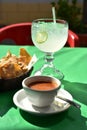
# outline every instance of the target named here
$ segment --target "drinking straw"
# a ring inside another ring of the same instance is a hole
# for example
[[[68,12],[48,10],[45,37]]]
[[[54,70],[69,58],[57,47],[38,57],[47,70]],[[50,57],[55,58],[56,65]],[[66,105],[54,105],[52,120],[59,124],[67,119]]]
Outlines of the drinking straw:
[[[55,7],[53,5],[52,9],[53,21],[55,24],[56,22],[56,18],[55,11]]]

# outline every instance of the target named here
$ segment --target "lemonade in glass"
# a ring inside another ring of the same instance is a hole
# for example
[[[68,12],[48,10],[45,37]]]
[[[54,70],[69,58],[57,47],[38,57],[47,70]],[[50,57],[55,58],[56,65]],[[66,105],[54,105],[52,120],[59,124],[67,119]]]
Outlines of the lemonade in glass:
[[[40,50],[45,53],[45,64],[35,73],[38,75],[49,75],[49,74],[53,76],[58,77],[60,79],[64,78],[63,77],[63,74],[57,69],[56,68],[53,63],[54,56],[52,55],[56,52],[62,48],[65,44],[67,40],[68,34],[68,23],[66,21],[58,19],[57,18],[55,23],[54,24],[53,19],[37,19],[32,22],[32,30],[31,28],[32,36],[32,40],[35,46]]]

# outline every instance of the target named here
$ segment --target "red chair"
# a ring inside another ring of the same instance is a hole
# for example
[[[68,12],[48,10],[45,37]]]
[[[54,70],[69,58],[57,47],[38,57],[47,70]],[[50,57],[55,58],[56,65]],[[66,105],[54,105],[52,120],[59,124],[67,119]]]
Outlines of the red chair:
[[[68,45],[73,48],[74,47],[80,47],[80,45],[79,38],[77,34],[70,30],[68,32],[68,38],[66,46],[67,45]]]
[[[3,44],[10,44],[25,45],[33,45],[31,37],[31,23],[18,23],[16,24],[12,24],[1,28],[0,31],[0,43]]]
[[[25,45],[33,45],[33,43],[31,37],[31,22],[27,22],[29,23],[19,23],[6,26],[1,28],[0,31],[0,44],[10,44]],[[75,33],[70,30],[69,31],[68,38],[66,46],[67,45],[71,47],[78,47],[79,45],[79,39],[77,35]]]

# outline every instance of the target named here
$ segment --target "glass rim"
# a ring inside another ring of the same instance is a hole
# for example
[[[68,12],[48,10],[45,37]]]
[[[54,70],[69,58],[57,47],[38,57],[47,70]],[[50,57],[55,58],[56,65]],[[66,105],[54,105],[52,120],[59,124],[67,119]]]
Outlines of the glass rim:
[[[49,21],[53,22],[52,21],[54,22],[55,21],[51,18],[39,18],[34,20],[33,19],[32,23],[36,22],[36,23],[40,21],[45,21],[43,22],[48,21],[51,22]],[[60,20],[59,18],[55,20],[58,21],[58,22],[63,24],[67,24],[69,23],[65,20],[61,19]]]

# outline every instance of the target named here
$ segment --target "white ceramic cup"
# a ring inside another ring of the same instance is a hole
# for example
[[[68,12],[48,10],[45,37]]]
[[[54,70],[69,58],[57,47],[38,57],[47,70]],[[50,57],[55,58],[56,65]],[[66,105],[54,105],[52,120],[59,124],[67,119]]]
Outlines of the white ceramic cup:
[[[29,100],[32,104],[33,105],[39,107],[45,107],[51,105],[51,104],[54,100],[55,96],[57,95],[58,91],[60,88],[61,84],[60,80],[59,80],[56,78],[48,76],[30,76],[32,77],[28,77],[23,80],[22,83],[23,88]],[[38,83],[38,82],[42,82],[44,83],[48,82],[52,82],[56,83],[56,87],[52,89],[48,90],[37,90],[33,89],[29,86],[31,86],[31,84]]]

